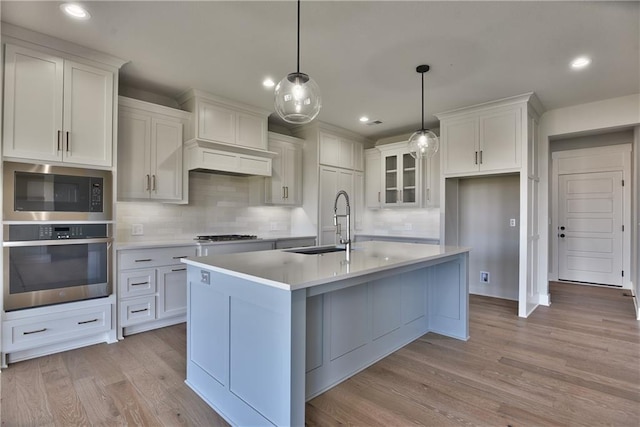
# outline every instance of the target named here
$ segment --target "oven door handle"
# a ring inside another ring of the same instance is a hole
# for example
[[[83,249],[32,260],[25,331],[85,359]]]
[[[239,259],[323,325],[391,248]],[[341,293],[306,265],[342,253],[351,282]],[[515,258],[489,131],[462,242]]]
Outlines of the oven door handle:
[[[7,241],[3,242],[3,247],[32,247],[36,246],[71,245],[85,244],[106,243],[110,244],[113,242],[113,238],[102,238],[80,239],[48,240],[26,241]]]

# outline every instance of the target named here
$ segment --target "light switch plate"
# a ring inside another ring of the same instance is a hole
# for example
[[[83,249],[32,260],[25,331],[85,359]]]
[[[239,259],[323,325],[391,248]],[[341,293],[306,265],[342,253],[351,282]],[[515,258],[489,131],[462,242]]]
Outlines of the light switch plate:
[[[131,233],[131,235],[143,235],[144,233],[143,224],[132,224]]]

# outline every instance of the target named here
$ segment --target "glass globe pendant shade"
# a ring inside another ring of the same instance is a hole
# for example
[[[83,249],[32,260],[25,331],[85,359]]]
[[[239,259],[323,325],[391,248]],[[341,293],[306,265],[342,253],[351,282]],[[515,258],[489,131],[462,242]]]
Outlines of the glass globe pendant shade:
[[[284,120],[289,123],[298,124],[305,124],[311,122],[318,114],[321,108],[321,96],[319,87],[314,80],[304,73],[295,72],[289,74],[279,82],[275,88],[275,104],[276,113]]]
[[[422,129],[412,134],[408,142],[408,148],[409,152],[413,158],[419,159],[431,157],[439,150],[439,140],[436,134],[430,130]]]

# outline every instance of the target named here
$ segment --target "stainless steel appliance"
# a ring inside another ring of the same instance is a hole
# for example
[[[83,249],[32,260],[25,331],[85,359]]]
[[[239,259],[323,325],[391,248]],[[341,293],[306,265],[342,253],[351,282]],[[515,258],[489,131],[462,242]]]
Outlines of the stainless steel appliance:
[[[221,242],[227,242],[253,240],[257,240],[257,236],[251,235],[227,234],[229,235],[205,235],[197,236],[195,239],[198,244],[197,251],[197,256],[205,256],[211,254],[216,243]],[[223,245],[226,247],[221,247],[218,245],[216,252],[222,253],[226,253],[229,245]],[[263,249],[271,249],[271,247],[266,247]]]
[[[4,213],[3,221],[112,221],[112,175],[111,171],[9,162],[5,162],[3,171],[4,175],[3,204]]]
[[[4,260],[4,308],[6,311],[108,296],[112,293],[111,268],[111,254],[112,238],[111,225],[104,223],[95,224],[59,223],[4,224],[3,256]]]
[[[247,240],[253,240],[258,238],[254,235],[246,235],[230,234],[228,235],[204,235],[198,236],[194,239],[199,242],[213,242],[226,241]]]

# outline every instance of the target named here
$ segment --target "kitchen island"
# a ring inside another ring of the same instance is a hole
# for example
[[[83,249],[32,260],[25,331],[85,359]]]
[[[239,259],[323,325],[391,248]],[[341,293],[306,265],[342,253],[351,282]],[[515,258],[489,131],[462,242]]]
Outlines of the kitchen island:
[[[191,258],[182,260],[188,265],[187,371],[186,383],[232,425],[304,425],[305,402],[428,332],[433,332],[463,340],[468,339],[468,248],[389,242],[364,242],[353,247],[348,262],[344,251],[312,254],[280,250]]]

